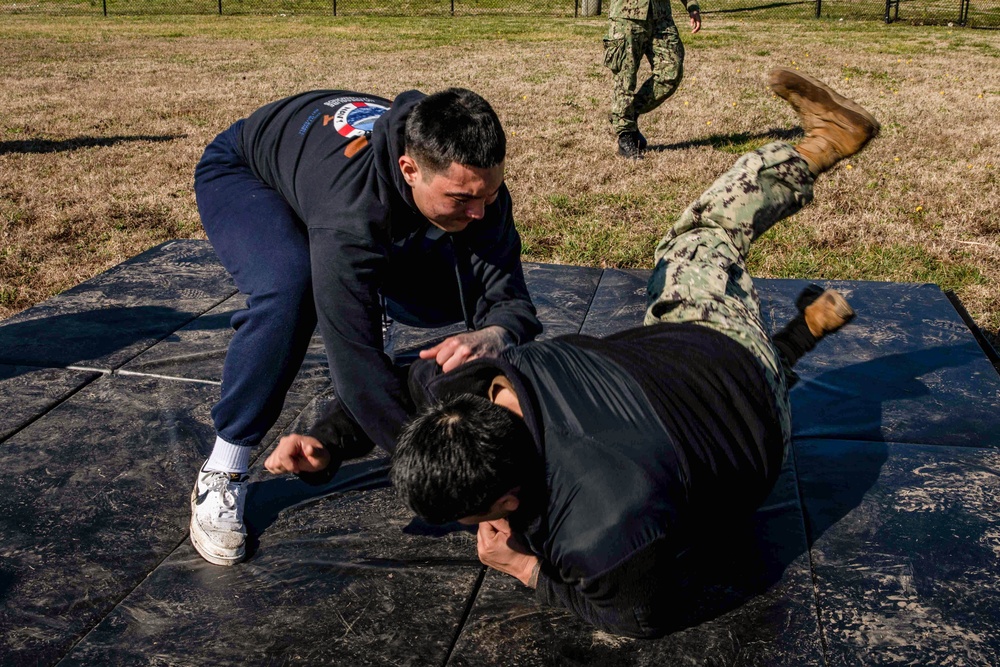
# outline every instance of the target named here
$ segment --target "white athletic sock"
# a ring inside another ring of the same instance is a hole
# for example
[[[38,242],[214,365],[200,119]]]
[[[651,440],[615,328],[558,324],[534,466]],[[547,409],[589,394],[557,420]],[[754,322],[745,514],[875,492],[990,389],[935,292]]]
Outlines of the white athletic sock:
[[[204,467],[205,471],[236,473],[244,473],[248,471],[249,464],[252,447],[234,445],[217,436],[211,455]]]

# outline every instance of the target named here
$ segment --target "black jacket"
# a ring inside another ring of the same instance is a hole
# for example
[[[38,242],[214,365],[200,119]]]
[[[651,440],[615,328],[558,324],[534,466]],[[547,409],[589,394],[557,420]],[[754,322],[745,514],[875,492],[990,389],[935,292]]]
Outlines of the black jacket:
[[[400,94],[394,101],[347,91],[312,91],[277,101],[257,110],[243,124],[240,149],[254,174],[281,194],[308,229],[313,287],[319,327],[326,346],[333,385],[344,406],[376,444],[390,450],[407,415],[404,387],[382,349],[380,296],[416,315],[419,320],[407,323],[435,326],[466,319],[476,328],[501,325],[520,343],[532,339],[541,329],[524,282],[520,258],[520,239],[513,222],[510,196],[505,184],[482,218],[458,234],[444,234],[419,213],[397,163],[404,150],[404,130],[407,114],[424,95],[414,90]]]
[[[543,563],[535,594],[543,603],[566,607],[594,625],[615,633],[646,637],[661,634],[674,617],[667,576],[677,556],[690,547],[704,530],[718,530],[728,522],[750,515],[768,494],[779,473],[785,448],[774,401],[760,366],[747,350],[726,336],[702,326],[663,324],[633,329],[602,339],[577,335],[524,345],[505,352],[500,359],[475,361],[423,384],[437,398],[471,390],[480,394],[499,371],[510,377],[545,466],[537,487],[509,521]]]

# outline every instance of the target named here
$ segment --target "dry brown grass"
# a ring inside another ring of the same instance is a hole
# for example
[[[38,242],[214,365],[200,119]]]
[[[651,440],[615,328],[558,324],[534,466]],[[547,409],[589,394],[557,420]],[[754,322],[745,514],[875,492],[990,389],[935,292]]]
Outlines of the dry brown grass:
[[[142,20],[6,16],[0,30],[4,54],[0,64],[0,317],[28,307],[168,238],[202,237],[192,190],[192,171],[204,146],[229,123],[273,99],[309,88],[344,87],[391,96],[407,88],[471,87],[484,94],[496,106],[510,135],[509,181],[528,260],[612,266],[649,266],[652,244],[673,218],[742,152],[793,129],[793,113],[764,89],[765,73],[775,65],[799,66],[862,102],[883,122],[883,136],[862,154],[821,180],[815,204],[766,236],[750,259],[754,275],[936,282],[957,293],[983,329],[994,336],[1000,327],[1000,144],[994,135],[1000,104],[1000,33],[858,22],[749,22],[708,15],[702,35],[684,35],[688,52],[685,84],[674,98],[641,122],[650,143],[665,148],[634,164],[617,159],[606,120],[610,78],[601,65],[602,20],[462,19],[337,19],[174,17]]]

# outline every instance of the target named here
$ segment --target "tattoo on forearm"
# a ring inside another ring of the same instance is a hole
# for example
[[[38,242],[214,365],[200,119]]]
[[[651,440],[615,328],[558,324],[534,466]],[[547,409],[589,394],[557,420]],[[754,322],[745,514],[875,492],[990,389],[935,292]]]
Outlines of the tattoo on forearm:
[[[540,560],[536,560],[536,562],[529,577],[527,584],[530,588],[537,588],[537,582],[540,570]]]

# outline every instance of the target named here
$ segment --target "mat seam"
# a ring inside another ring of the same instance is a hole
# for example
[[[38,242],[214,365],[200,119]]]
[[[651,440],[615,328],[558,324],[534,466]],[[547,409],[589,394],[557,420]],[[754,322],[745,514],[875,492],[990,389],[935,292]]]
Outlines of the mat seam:
[[[65,652],[60,656],[55,664],[56,667],[66,661],[80,644],[91,634],[130,596],[171,556],[188,540],[188,530],[185,530],[183,535],[174,547],[166,551],[165,555],[150,569],[141,578],[134,586],[129,589],[109,607],[108,611],[101,616],[75,639]]]
[[[814,607],[819,635],[822,662],[824,666],[830,664],[828,654],[829,650],[821,614],[818,584],[812,550],[813,546],[813,541],[806,516],[806,509],[802,492],[796,453],[793,446],[791,450],[792,458],[792,468],[794,473],[796,494],[799,505],[803,531],[806,541],[806,555],[808,560]]]
[[[454,650],[471,614],[474,605],[482,586],[488,568],[484,564],[481,568],[468,602],[447,651],[441,666],[446,667],[449,663]]]
[[[15,430],[2,439],[0,439],[0,445],[9,440],[51,412],[74,396],[83,389],[95,381],[102,378],[105,374],[101,374],[97,376],[89,379],[78,387],[74,388],[67,394],[46,409],[41,413],[34,416]]]
[[[578,334],[582,332],[586,325],[596,295],[600,288],[608,269],[602,269],[602,270],[597,283],[587,302],[585,314],[577,330]]]

